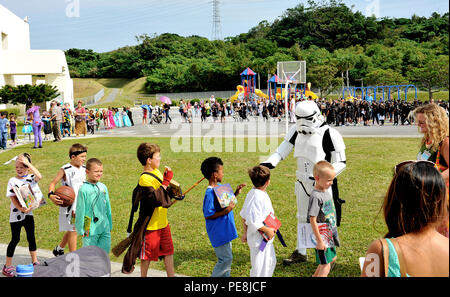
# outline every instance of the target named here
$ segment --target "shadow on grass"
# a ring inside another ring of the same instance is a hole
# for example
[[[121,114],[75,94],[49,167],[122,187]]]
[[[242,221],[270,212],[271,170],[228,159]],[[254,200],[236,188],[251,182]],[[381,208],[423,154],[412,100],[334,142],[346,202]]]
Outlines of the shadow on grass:
[[[211,246],[211,249],[204,249],[192,251],[175,251],[174,258],[174,263],[175,271],[186,269],[186,266],[190,267],[188,275],[196,277],[197,276],[202,277],[209,276],[213,270],[217,260],[214,250]],[[277,262],[273,277],[311,277],[314,273],[317,267],[314,257],[309,257],[308,261],[304,263],[298,263],[287,266],[282,265],[284,257],[280,256],[277,256]],[[238,252],[233,251],[233,260],[231,272],[232,276],[244,277],[249,276],[251,267],[250,260],[250,252]],[[358,277],[360,274],[360,269],[358,264],[339,263],[339,258],[335,267],[330,273],[328,277]]]

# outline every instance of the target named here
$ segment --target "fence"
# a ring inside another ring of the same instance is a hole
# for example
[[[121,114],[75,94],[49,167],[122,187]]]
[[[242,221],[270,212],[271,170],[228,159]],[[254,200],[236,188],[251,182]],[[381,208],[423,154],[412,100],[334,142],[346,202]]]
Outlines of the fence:
[[[157,99],[162,96],[166,96],[170,98],[173,101],[177,101],[183,99],[189,99],[187,100],[196,99],[209,99],[213,94],[215,98],[220,98],[227,99],[231,97],[236,94],[237,90],[232,90],[228,91],[216,91],[196,92],[174,93],[157,93],[156,96]],[[267,93],[267,89],[263,89],[262,92]]]
[[[77,101],[81,101],[87,106],[95,104],[104,96],[104,88],[102,88],[99,92],[94,95],[89,96],[81,98],[76,98],[75,101],[75,105]]]

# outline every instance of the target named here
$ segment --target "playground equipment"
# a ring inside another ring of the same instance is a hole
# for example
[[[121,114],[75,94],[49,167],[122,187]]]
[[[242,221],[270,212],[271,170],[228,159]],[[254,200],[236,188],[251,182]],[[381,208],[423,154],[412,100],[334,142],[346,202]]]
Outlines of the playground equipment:
[[[256,89],[255,88],[255,93],[258,97],[262,97],[267,99],[269,97],[261,91],[262,90]]]
[[[233,102],[237,99],[240,99],[244,97],[244,87],[241,85],[239,85],[236,87],[237,91],[234,95],[230,97],[231,102]]]
[[[248,67],[240,74],[241,78],[241,84],[244,88],[244,96],[249,98],[250,94],[255,94],[256,85],[256,81],[255,80],[256,74],[253,70]]]
[[[307,83],[306,90],[305,88],[304,94],[307,98],[312,97],[310,98],[314,100],[318,99],[318,97],[315,93],[311,91],[311,83]]]
[[[397,89],[397,99],[400,100],[401,98],[400,92],[401,88],[404,88],[405,97],[404,95],[404,101],[407,101],[408,91],[409,88],[414,88],[415,92],[415,99],[417,99],[417,86],[409,84],[407,85],[402,85],[380,86],[354,87],[344,87],[343,90],[342,97],[345,98],[346,91],[350,92],[349,93],[349,97],[357,98],[356,92],[359,90],[361,91],[361,97],[366,99],[368,102],[377,101],[377,90],[381,89],[382,98],[378,101],[385,101],[385,90],[386,88],[388,93],[387,96],[389,100],[391,96],[391,89]],[[372,90],[373,94],[373,98],[371,95],[368,90]]]

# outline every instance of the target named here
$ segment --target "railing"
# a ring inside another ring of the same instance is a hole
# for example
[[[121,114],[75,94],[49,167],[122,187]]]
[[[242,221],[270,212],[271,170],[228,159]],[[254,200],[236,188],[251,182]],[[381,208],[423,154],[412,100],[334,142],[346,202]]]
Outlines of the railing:
[[[104,88],[101,89],[101,90],[94,95],[89,96],[81,98],[78,98],[74,99],[74,104],[78,103],[76,102],[81,101],[87,106],[96,104],[104,95]]]

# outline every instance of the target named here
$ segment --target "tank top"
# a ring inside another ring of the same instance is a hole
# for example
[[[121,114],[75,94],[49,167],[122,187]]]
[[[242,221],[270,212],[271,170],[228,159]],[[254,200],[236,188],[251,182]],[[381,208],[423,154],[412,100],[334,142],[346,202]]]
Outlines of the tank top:
[[[390,239],[386,238],[387,244],[388,242],[389,252],[389,260],[388,273],[388,277],[401,277],[400,266],[398,255],[396,250],[393,244]],[[406,275],[407,277],[411,277],[407,274]]]
[[[75,194],[75,199],[72,205],[72,209],[75,211],[78,193],[79,188],[83,185],[83,183],[86,179],[86,169],[85,165],[83,165],[78,168],[69,163],[60,167],[64,170],[65,174],[65,179],[62,179],[62,185],[68,186],[72,188],[74,190]]]

